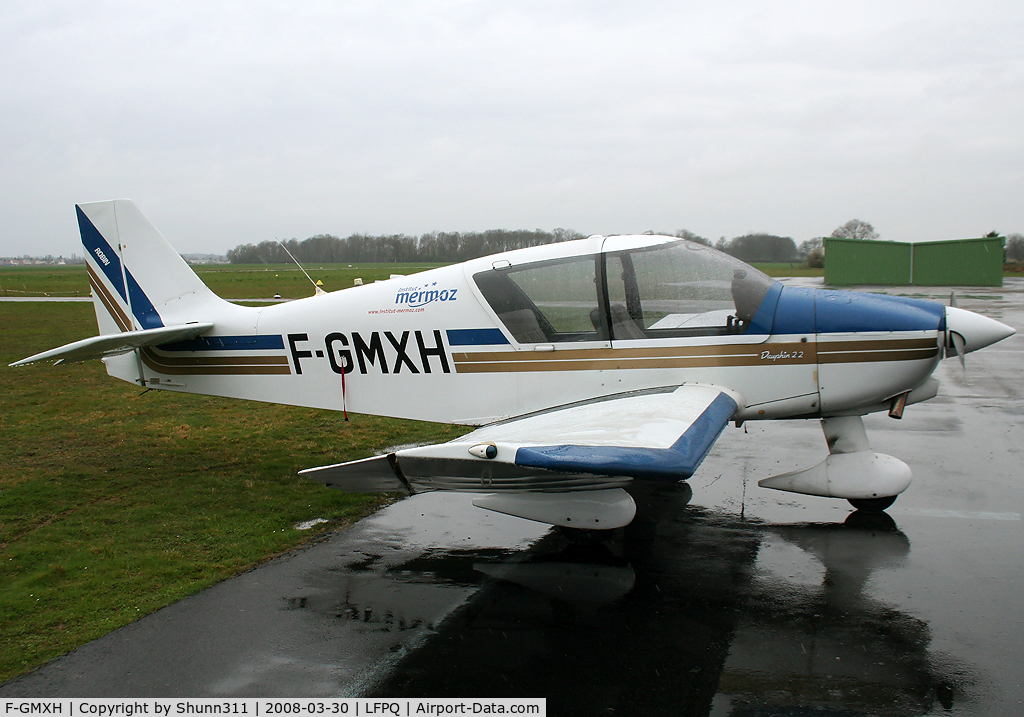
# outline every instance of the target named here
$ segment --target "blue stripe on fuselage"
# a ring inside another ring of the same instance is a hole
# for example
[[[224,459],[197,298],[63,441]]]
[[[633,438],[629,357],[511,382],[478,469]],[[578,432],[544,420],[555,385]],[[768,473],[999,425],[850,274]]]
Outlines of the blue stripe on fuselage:
[[[446,330],[449,346],[505,345],[510,343],[499,328],[483,328],[481,329],[450,329]]]
[[[284,349],[283,335],[249,335],[247,336],[203,336],[192,339],[159,345],[158,348],[164,351],[207,351],[230,350],[263,350]]]

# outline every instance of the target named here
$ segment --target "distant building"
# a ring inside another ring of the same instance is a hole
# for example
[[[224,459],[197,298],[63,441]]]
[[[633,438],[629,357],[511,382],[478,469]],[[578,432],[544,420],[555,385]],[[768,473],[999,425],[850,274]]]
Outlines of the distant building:
[[[825,237],[825,283],[832,286],[867,285],[967,286],[1002,286],[1005,238],[997,236],[972,239],[910,243]]]

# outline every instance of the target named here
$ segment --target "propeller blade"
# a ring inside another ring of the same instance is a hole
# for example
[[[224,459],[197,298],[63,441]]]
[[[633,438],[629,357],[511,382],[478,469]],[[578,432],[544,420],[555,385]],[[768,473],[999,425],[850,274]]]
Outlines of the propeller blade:
[[[950,332],[950,337],[953,344],[955,353],[959,359],[962,368],[964,384],[968,385],[966,370],[965,349],[966,343],[964,338],[958,333],[954,332]]]
[[[949,303],[949,306],[956,308],[958,306],[957,303],[955,295],[955,291],[951,291]]]

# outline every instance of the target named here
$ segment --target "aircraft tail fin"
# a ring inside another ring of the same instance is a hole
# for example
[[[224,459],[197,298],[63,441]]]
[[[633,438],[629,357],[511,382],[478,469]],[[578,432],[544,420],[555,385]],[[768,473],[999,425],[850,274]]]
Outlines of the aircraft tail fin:
[[[100,333],[105,334],[161,328],[203,319],[213,305],[225,303],[211,291],[149,221],[130,200],[111,200],[76,205],[77,214]]]

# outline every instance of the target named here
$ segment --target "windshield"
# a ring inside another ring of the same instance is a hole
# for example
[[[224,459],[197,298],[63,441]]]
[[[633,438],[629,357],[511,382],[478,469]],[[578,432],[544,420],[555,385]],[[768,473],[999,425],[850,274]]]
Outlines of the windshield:
[[[682,240],[654,246],[499,268],[476,273],[473,277],[483,296],[508,331],[518,343],[643,339],[678,336],[734,334],[745,332],[774,280],[736,259],[701,244]]]
[[[682,240],[678,242],[608,254],[606,259],[607,287],[612,338],[620,340],[665,336],[741,333],[746,330],[773,282],[770,277],[730,256],[699,243]]]

